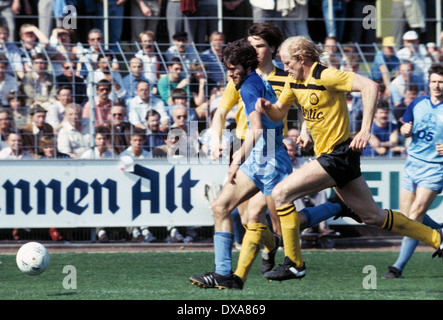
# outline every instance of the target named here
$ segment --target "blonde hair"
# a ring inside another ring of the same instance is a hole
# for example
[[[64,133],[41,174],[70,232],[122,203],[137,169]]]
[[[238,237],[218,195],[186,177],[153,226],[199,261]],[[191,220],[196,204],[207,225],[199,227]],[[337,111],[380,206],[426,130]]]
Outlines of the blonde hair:
[[[295,60],[299,60],[300,56],[310,59],[314,62],[320,62],[320,57],[323,53],[323,50],[310,40],[308,38],[301,36],[288,37],[282,44],[280,51],[288,50],[287,51],[291,59]]]

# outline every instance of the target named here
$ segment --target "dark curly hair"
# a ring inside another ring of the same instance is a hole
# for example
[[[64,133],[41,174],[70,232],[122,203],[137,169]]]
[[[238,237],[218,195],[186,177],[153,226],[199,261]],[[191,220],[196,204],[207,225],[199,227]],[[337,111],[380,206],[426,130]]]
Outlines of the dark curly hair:
[[[235,41],[230,44],[225,48],[223,56],[223,61],[225,65],[228,63],[234,65],[241,65],[245,70],[249,70],[253,71],[257,68],[259,63],[258,60],[256,50],[251,46],[247,40],[243,38]]]
[[[272,23],[253,23],[248,30],[248,36],[253,36],[259,37],[266,41],[268,45],[275,48],[271,58],[275,58],[277,50],[280,46],[284,40],[284,36],[280,28]]]
[[[443,76],[443,64],[437,63],[433,63],[428,70],[428,74],[429,78],[433,73],[437,74],[441,76]]]

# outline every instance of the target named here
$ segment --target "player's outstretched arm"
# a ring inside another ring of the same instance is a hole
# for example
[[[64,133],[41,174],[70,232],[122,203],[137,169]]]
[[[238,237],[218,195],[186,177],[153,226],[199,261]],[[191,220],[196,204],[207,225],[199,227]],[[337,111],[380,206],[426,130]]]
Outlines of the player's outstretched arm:
[[[350,149],[361,152],[366,146],[371,136],[371,129],[374,117],[377,100],[378,92],[378,84],[370,79],[358,74],[354,74],[354,80],[352,90],[354,92],[361,92],[362,96],[363,110],[363,115],[361,129],[355,136],[350,145]]]
[[[220,158],[222,152],[220,143],[223,130],[225,129],[225,122],[229,111],[222,107],[218,107],[215,112],[212,120],[211,129],[211,153],[210,155],[212,160],[216,160]]]
[[[286,115],[289,110],[290,106],[291,105],[284,105],[280,102],[278,101],[274,104],[264,98],[258,98],[255,106],[256,110],[260,113],[267,114],[268,118],[275,122],[282,121]]]

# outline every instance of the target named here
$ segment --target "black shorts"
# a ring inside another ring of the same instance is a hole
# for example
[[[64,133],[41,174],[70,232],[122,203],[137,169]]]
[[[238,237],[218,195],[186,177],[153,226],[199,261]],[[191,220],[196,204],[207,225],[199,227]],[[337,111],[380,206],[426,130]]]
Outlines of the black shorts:
[[[348,147],[351,141],[350,139],[336,146],[332,152],[328,154],[323,154],[317,158],[318,162],[335,181],[338,187],[342,188],[349,182],[361,176],[360,159],[361,153],[352,150]]]

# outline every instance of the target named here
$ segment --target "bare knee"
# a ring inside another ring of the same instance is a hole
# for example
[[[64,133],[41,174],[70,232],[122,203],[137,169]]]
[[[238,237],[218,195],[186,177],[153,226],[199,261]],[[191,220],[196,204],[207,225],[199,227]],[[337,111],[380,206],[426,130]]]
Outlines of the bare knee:
[[[228,211],[226,207],[226,206],[221,203],[216,199],[216,200],[214,200],[211,206],[212,212],[215,220],[219,221],[224,219]],[[230,214],[230,211],[229,212]]]
[[[381,210],[370,214],[359,215],[362,220],[364,224],[376,227],[380,227],[383,225],[386,218],[386,212],[385,210]]]
[[[287,198],[287,194],[284,189],[280,186],[278,185],[273,189],[272,194],[272,198],[275,204],[276,208],[278,208],[282,206],[288,202]]]

